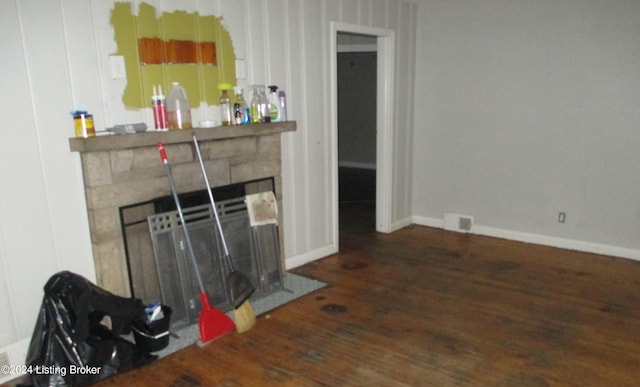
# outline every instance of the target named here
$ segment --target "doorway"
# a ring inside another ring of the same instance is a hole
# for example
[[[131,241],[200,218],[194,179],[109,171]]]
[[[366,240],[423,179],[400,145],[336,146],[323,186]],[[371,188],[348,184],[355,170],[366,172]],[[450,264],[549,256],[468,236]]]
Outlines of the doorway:
[[[338,145],[338,186],[339,208],[339,226],[343,234],[356,221],[360,227],[375,228],[376,172],[376,91],[377,69],[377,36],[338,32],[337,39]]]
[[[331,102],[332,174],[332,196],[334,240],[337,245],[339,238],[339,187],[339,170],[340,166],[339,147],[340,137],[338,121],[339,112],[338,97],[338,67],[339,39],[351,39],[356,42],[352,46],[362,45],[366,48],[374,47],[375,41],[375,110],[375,131],[370,132],[369,136],[375,138],[375,155],[373,162],[357,164],[361,161],[355,161],[355,166],[372,166],[375,174],[375,230],[379,232],[390,232],[392,215],[392,161],[393,151],[392,134],[394,90],[394,56],[395,36],[392,30],[341,23],[331,22],[331,30],[330,51],[333,58],[330,69],[331,81]]]
[[[337,68],[338,72],[338,146],[339,188],[339,199],[340,203],[358,201],[375,201],[376,141],[376,104],[377,54],[375,37],[355,34],[338,33]]]

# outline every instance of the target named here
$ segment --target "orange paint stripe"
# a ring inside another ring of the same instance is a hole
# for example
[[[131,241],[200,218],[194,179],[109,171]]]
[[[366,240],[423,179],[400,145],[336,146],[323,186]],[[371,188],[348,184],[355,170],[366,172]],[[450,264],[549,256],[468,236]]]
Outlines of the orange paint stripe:
[[[160,64],[204,64],[217,65],[217,58],[215,42],[198,42],[183,40],[173,40],[164,41],[159,38],[138,38],[138,49],[141,64],[145,65]]]

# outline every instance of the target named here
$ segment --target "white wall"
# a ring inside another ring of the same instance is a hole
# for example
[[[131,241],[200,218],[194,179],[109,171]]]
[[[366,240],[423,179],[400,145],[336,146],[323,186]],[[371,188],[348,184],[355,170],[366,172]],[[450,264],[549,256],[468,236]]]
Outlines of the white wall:
[[[14,364],[22,362],[41,301],[43,285],[50,276],[59,270],[71,270],[95,280],[79,156],[69,151],[68,139],[73,133],[70,109],[83,108],[93,112],[98,130],[117,123],[142,122],[153,123],[150,110],[126,110],[120,100],[126,81],[110,79],[109,57],[116,49],[109,18],[114,1],[94,0],[67,0],[37,1],[5,0],[0,3],[0,46],[4,48],[0,69],[4,91],[0,95],[4,128],[0,135],[0,239],[0,352],[8,351]],[[328,246],[336,246],[330,208],[330,172],[326,168],[332,155],[329,115],[329,63],[333,56],[329,51],[330,22],[335,21],[396,30],[398,59],[396,65],[397,115],[394,119],[394,150],[399,155],[394,161],[394,219],[410,219],[411,137],[416,14],[417,5],[414,1],[386,0],[343,1],[339,0],[175,0],[149,0],[158,10],[171,11],[178,9],[208,15],[222,16],[232,38],[236,57],[246,59],[248,77],[243,83],[275,83],[287,92],[290,118],[298,122],[298,132],[283,135],[283,189],[286,244],[284,248],[288,261],[298,262],[320,257]],[[203,119],[208,112],[201,107],[194,109],[194,122]]]
[[[3,128],[0,137],[0,174],[2,181],[0,188],[0,222],[0,305],[2,312],[0,319],[0,348],[23,341],[31,336],[42,295],[42,287],[51,274],[68,268],[93,280],[94,276],[79,161],[78,157],[68,151],[67,137],[72,133],[69,111],[74,106],[74,98],[87,98],[90,104],[101,94],[95,91],[95,81],[85,85],[91,92],[72,89],[72,72],[82,63],[92,63],[95,59],[91,45],[85,47],[85,51],[72,53],[66,42],[76,33],[77,19],[69,24],[64,20],[61,6],[56,2],[2,1],[0,14],[0,45],[4,50],[0,68],[0,74],[4,91],[1,97]],[[24,345],[10,346],[11,362],[23,361]],[[87,8],[83,1],[64,4],[83,10]],[[85,65],[87,75],[96,74],[95,67]],[[74,38],[83,42],[84,33]],[[76,80],[86,80],[81,73]]]
[[[541,0],[434,1],[419,7],[417,63],[414,165],[413,212],[417,222],[440,226],[445,213],[465,214],[475,217],[475,232],[636,258],[640,258],[640,99],[640,1]],[[558,212],[566,212],[566,223],[558,223]]]

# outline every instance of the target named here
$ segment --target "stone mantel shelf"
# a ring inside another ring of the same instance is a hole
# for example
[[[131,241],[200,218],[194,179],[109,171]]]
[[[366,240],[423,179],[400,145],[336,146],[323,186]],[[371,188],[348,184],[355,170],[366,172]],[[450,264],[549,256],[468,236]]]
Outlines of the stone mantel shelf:
[[[209,128],[195,128],[191,130],[161,131],[149,131],[133,134],[99,136],[88,138],[69,138],[70,149],[74,152],[90,152],[129,149],[141,147],[154,146],[160,141],[166,144],[172,144],[192,142],[192,133],[196,134],[199,141],[214,140],[222,140],[242,137],[268,135],[272,134],[296,131],[296,122],[292,121],[282,122],[255,124],[236,126],[228,126]]]

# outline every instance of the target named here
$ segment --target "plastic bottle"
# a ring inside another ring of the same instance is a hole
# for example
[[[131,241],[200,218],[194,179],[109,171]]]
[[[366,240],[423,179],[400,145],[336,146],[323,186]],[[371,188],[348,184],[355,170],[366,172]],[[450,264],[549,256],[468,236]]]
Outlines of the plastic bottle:
[[[173,82],[171,91],[167,97],[166,105],[167,107],[167,114],[169,130],[191,129],[192,127],[191,114],[189,102],[184,88],[177,82]]]
[[[250,113],[249,108],[243,96],[243,89],[240,87],[234,87],[235,97],[235,101],[233,109],[234,113],[234,123],[237,125],[245,125],[251,123]]]
[[[218,85],[218,88],[221,92],[220,103],[219,107],[220,107],[221,122],[222,126],[228,126],[233,123],[232,114],[231,104],[228,92],[232,87],[229,83],[222,83]]]
[[[270,85],[272,86],[268,86],[269,90],[269,94],[268,98],[269,104],[269,111],[271,122],[276,122],[280,121],[279,103],[278,94],[278,87],[274,85]]]
[[[257,86],[259,103],[260,114],[261,118],[261,122],[267,123],[271,122],[271,119],[269,103],[265,93],[266,86],[262,85]]]
[[[279,119],[282,123],[283,122],[288,120],[287,115],[287,110],[286,95],[284,91],[280,90],[278,94],[278,99],[280,111],[279,114],[280,114]]]
[[[252,91],[251,108],[250,107],[251,123],[261,123],[263,120],[260,103],[259,89],[259,85],[252,85],[251,87]]]

